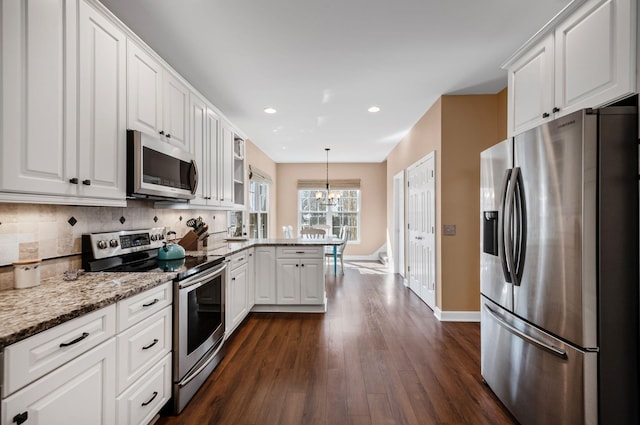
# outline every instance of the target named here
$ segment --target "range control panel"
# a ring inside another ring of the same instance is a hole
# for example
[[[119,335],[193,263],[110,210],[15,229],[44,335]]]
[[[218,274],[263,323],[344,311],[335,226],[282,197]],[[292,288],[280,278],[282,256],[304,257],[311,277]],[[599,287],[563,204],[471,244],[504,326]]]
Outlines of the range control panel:
[[[165,235],[164,228],[154,228],[150,229],[112,232],[92,233],[87,235],[83,235],[83,240],[88,240],[92,250],[94,259],[99,259],[104,258],[162,247],[165,239]]]

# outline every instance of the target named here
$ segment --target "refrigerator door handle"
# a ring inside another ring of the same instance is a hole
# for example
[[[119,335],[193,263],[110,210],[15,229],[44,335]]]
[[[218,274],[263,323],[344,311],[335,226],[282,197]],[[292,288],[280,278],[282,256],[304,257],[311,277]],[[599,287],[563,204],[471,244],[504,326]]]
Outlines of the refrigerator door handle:
[[[498,217],[498,255],[500,260],[505,281],[511,283],[511,277],[507,260],[505,241],[506,236],[505,233],[505,214],[508,203],[507,201],[509,184],[511,177],[512,170],[508,168],[505,172],[501,194],[501,210]]]
[[[515,200],[516,223],[515,248],[513,260],[515,276],[514,285],[519,286],[521,283],[524,267],[526,249],[527,233],[527,214],[524,190],[524,184],[522,176],[522,170],[517,166],[514,170],[516,175],[515,192]]]
[[[569,360],[566,351],[548,344],[530,336],[519,330],[507,322],[502,315],[495,311],[486,304],[483,305],[485,309],[497,323],[513,334],[519,337],[527,342],[540,348],[564,360]]]
[[[506,201],[503,206],[505,221],[503,228],[506,223],[506,235],[504,235],[504,240],[505,246],[504,251],[505,255],[505,259],[509,274],[509,279],[506,280],[516,285],[519,284],[516,272],[515,265],[514,231],[517,222],[515,217],[516,213],[516,206],[515,195],[519,172],[519,168],[514,168],[511,172],[506,197]]]

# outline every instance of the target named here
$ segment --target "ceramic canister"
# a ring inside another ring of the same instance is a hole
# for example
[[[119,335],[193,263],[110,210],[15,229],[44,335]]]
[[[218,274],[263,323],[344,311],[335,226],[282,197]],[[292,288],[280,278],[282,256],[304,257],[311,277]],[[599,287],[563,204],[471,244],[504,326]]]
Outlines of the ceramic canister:
[[[33,260],[26,260],[14,262],[12,263],[14,267],[14,287],[17,289],[22,289],[36,286],[40,284],[40,268],[41,260],[37,259]]]

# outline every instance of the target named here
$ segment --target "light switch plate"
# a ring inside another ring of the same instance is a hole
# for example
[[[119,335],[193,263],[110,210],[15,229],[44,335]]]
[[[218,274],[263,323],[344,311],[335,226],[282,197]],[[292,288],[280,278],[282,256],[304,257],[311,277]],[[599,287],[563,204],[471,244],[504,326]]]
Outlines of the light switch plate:
[[[452,224],[447,224],[443,225],[443,232],[445,236],[455,236],[456,234],[456,225]]]

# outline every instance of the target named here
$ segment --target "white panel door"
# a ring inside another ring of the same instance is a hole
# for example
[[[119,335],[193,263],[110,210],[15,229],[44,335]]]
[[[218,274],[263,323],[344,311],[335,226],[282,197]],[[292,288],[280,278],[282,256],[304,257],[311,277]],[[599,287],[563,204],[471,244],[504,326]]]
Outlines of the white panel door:
[[[81,195],[125,200],[126,93],[126,35],[83,0],[79,6],[79,94],[78,123],[79,137],[78,150],[79,188]]]
[[[633,26],[631,0],[589,0],[557,27],[555,40],[556,70],[556,104],[564,114],[586,107],[597,107],[635,91],[635,69],[637,50],[635,46],[635,27]]]
[[[435,266],[432,273],[429,269],[433,261],[435,265],[435,243],[431,243],[431,239],[435,239],[435,176],[429,176],[434,169],[435,153],[431,153],[407,169],[408,187],[408,231],[409,265],[408,271],[410,288],[432,309],[436,308],[435,299],[436,292],[435,283]]]
[[[75,195],[78,187],[68,181],[76,175],[76,48],[74,42],[77,36],[76,1],[68,0],[37,1],[33,0],[2,0],[2,101],[1,178],[2,189],[13,191],[66,195]]]
[[[247,313],[247,282],[248,264],[244,264],[231,271],[231,280],[229,285],[230,289],[230,317],[231,321],[230,326],[233,329],[243,320]]]
[[[162,128],[167,141],[185,150],[189,151],[189,89],[173,75],[165,70],[163,78],[163,115]]]
[[[425,165],[426,169],[425,200],[425,211],[424,244],[426,258],[425,271],[425,275],[422,281],[421,295],[425,301],[431,308],[435,308],[436,304],[436,226],[436,212],[435,203],[436,199],[435,194],[436,189],[435,182],[435,151],[427,156]]]
[[[508,129],[510,135],[515,135],[527,129],[532,128],[549,119],[553,112],[554,90],[554,39],[552,33],[531,49],[508,69],[508,95],[509,99],[508,118]]]
[[[162,95],[163,67],[140,47],[128,38],[127,45],[127,90],[128,128],[145,132],[156,137],[160,137],[160,132],[164,133],[162,126]]]

